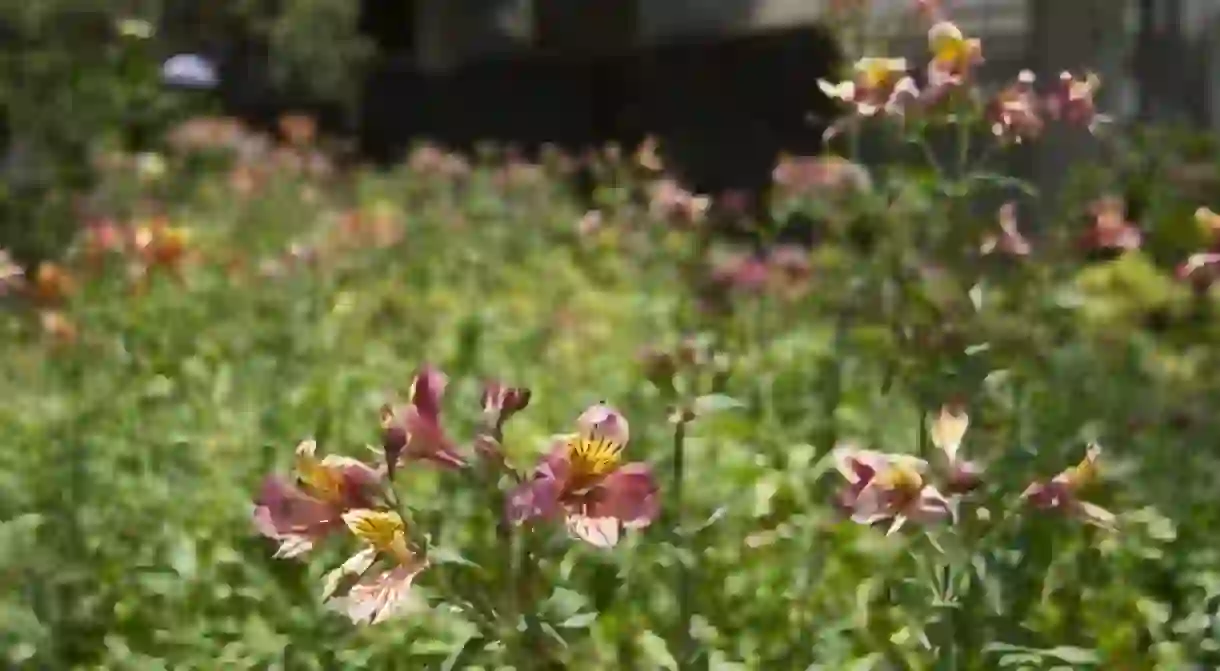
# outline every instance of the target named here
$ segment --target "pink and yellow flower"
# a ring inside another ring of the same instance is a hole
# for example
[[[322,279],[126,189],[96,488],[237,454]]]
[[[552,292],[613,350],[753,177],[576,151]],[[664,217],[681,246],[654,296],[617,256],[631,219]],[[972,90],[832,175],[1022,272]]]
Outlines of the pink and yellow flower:
[[[305,440],[296,447],[296,485],[277,475],[267,478],[255,503],[253,518],[257,530],[263,535],[281,543],[275,555],[279,558],[297,557],[311,550],[317,542],[341,526],[343,514],[349,510],[371,506],[379,494],[381,476],[375,470],[360,461],[345,456],[328,455],[320,459],[316,456],[317,448],[315,441]]]
[[[466,466],[466,461],[457,451],[455,443],[448,437],[441,423],[441,402],[449,379],[441,372],[430,366],[424,366],[415,376],[410,388],[408,403],[396,406],[387,405],[382,408],[383,447],[390,476],[402,460],[424,460],[449,468],[460,468]]]
[[[927,462],[912,456],[884,453],[847,446],[836,447],[833,454],[837,469],[847,482],[847,486],[838,493],[837,504],[856,523],[870,525],[889,522],[887,535],[895,533],[909,521],[920,523],[930,523],[952,518],[954,514],[953,506],[949,499],[935,487],[925,483],[924,476],[928,470]]]
[[[1113,513],[1097,505],[1084,501],[1080,497],[1080,493],[1100,479],[1100,457],[1103,449],[1095,443],[1089,446],[1084,457],[1077,465],[1067,468],[1050,480],[1034,482],[1023,493],[1021,498],[1037,509],[1057,511],[1089,524],[1107,529],[1114,529],[1116,518]]]
[[[342,518],[348,529],[366,546],[327,575],[324,580],[323,601],[357,624],[376,624],[411,613],[416,605],[412,592],[415,579],[428,565],[427,559],[416,554],[408,543],[406,523],[397,512],[366,509],[347,511]]]
[[[562,518],[568,530],[573,536],[598,547],[616,546],[623,528],[644,528],[659,515],[659,488],[648,465],[640,462],[623,463],[622,454],[629,440],[629,424],[620,412],[603,403],[589,407],[577,420],[577,433],[559,438],[536,468],[532,478],[510,494],[507,503],[507,517],[515,523],[538,518],[545,519]]]

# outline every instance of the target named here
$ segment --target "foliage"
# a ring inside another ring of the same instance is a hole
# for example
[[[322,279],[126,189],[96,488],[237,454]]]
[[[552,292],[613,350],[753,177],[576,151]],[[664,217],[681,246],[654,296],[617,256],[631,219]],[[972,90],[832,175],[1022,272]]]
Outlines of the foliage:
[[[478,164],[426,147],[391,174],[335,172],[304,131],[280,146],[223,120],[197,120],[175,130],[158,162],[117,155],[92,198],[110,214],[83,229],[65,257],[24,272],[0,262],[4,449],[0,453],[0,650],[15,668],[475,668],[1178,669],[1215,666],[1217,566],[1212,530],[1215,405],[1213,259],[1144,253],[1162,228],[1126,213],[1101,182],[1061,220],[1058,234],[1026,239],[1018,225],[1025,196],[1010,179],[985,172],[989,153],[966,147],[945,158],[923,144],[928,134],[984,124],[1002,141],[1037,141],[1037,123],[1092,124],[1075,78],[1047,89],[976,90],[969,78],[971,43],[952,33],[934,45],[932,80],[918,87],[889,62],[865,61],[852,88],[826,83],[851,106],[841,136],[887,132],[933,160],[869,173],[845,158],[791,159],[779,165],[773,211],[818,222],[814,248],[729,249],[711,232],[735,201],[689,195],[662,176],[650,146],[631,160],[611,151],[592,160],[601,182],[592,211],[563,187],[571,158],[547,155],[538,166],[491,155]],[[511,515],[518,495],[579,460],[572,450],[534,469],[560,432],[624,444],[624,461],[648,464],[661,512],[646,528],[626,529],[613,549],[579,542],[559,520]],[[299,484],[319,499],[335,484],[318,455],[342,455],[369,465],[372,481],[394,463],[393,487],[342,500],[353,534],[338,525],[305,556],[284,560],[252,524],[252,499],[272,507],[265,477],[299,471]],[[426,554],[401,619],[359,628],[328,608],[320,594],[351,589],[353,577],[329,573],[367,544],[405,566]],[[1015,205],[981,218],[970,205],[981,187],[1012,186]],[[1182,255],[1207,252],[1214,214],[1178,207],[1202,237]]]

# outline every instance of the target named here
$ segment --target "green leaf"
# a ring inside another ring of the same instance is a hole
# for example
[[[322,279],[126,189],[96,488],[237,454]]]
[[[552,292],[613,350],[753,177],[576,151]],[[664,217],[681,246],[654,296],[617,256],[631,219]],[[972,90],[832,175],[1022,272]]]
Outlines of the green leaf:
[[[727,410],[738,409],[745,407],[745,404],[733,397],[721,394],[711,394],[697,397],[692,405],[692,409],[696,417],[701,418],[711,416]]]
[[[644,632],[638,637],[637,642],[640,647],[641,651],[649,662],[648,666],[673,671],[677,669],[677,662],[669,650],[665,641],[653,631],[649,630]]]

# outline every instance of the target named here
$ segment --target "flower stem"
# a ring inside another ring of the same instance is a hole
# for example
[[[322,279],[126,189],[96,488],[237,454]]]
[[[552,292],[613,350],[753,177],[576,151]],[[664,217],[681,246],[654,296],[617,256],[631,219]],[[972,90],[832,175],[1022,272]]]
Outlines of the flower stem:
[[[678,551],[677,573],[674,586],[679,609],[677,627],[672,648],[675,650],[679,669],[692,669],[693,648],[690,631],[692,616],[691,589],[691,572],[694,556],[687,553],[686,538],[682,532],[680,523],[683,500],[683,487],[685,466],[686,421],[681,419],[675,423],[672,447],[673,469],[671,488],[671,507],[674,517],[674,546]]]

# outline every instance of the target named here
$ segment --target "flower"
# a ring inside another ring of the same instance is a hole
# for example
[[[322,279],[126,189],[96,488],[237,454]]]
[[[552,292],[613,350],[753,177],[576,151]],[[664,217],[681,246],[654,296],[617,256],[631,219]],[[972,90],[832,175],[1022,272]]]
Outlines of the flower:
[[[448,468],[463,468],[466,462],[456,450],[456,446],[444,431],[440,421],[441,402],[448,380],[442,372],[425,364],[414,377],[409,393],[410,403],[398,406],[384,405],[381,412],[381,423],[383,431],[383,446],[389,476],[393,477],[394,470],[402,459],[426,460]]]
[[[935,487],[924,482],[923,476],[928,467],[927,462],[912,456],[889,454],[847,446],[835,447],[833,454],[837,469],[847,481],[847,487],[838,493],[837,505],[851,516],[852,521],[860,524],[871,525],[881,522],[890,522],[887,535],[895,533],[909,520],[921,523],[933,522],[955,516],[951,502]]]
[[[1085,234],[1082,242],[1087,248],[1111,251],[1126,251],[1138,249],[1142,244],[1142,235],[1138,227],[1127,220],[1124,202],[1119,196],[1108,195],[1098,199],[1090,207],[1089,212],[1093,219],[1093,225]]]
[[[598,547],[608,548],[617,544],[622,528],[642,528],[648,526],[659,514],[659,488],[648,465],[638,462],[622,463],[622,453],[629,439],[629,426],[626,419],[611,406],[599,402],[585,410],[577,420],[577,433],[560,437],[536,468],[533,477],[510,494],[506,506],[508,519],[516,524],[530,519],[562,517],[571,535]]]
[[[133,237],[133,247],[140,257],[144,268],[163,267],[175,271],[186,254],[190,237],[189,230],[170,225],[165,217],[157,217],[147,224],[137,228]]]
[[[0,297],[5,296],[8,292],[17,290],[24,286],[25,282],[25,277],[23,268],[13,260],[10,254],[7,250],[0,248]]]
[[[417,576],[428,566],[428,561],[411,550],[407,540],[406,524],[397,512],[355,508],[341,516],[347,528],[367,546],[330,573],[324,578],[323,600],[332,608],[344,614],[355,624],[377,624],[409,613],[413,604],[411,589]],[[379,561],[383,564],[377,571],[374,567]]]
[[[981,467],[971,461],[960,458],[959,451],[969,425],[969,417],[964,408],[954,404],[945,404],[929,426],[929,434],[934,446],[944,455],[944,465],[948,480],[945,487],[951,494],[968,492],[976,488],[980,482]]]
[[[42,262],[37,267],[32,284],[29,288],[35,301],[44,305],[52,305],[60,303],[75,290],[75,282],[70,274],[61,266],[52,262]]]
[[[1067,468],[1049,481],[1034,482],[1022,493],[1021,498],[1038,509],[1058,511],[1089,524],[1108,529],[1113,529],[1116,517],[1113,513],[1097,505],[1081,500],[1079,496],[1080,492],[1100,479],[1099,461],[1102,451],[1100,445],[1093,443],[1088,446],[1085,456],[1077,465]]]
[[[1018,76],[1017,80],[1000,91],[988,104],[986,110],[986,118],[990,122],[993,135],[1002,140],[1020,143],[1027,139],[1033,139],[1041,133],[1043,126],[1039,100],[1034,89],[1035,76],[1030,70],[1023,70]]]
[[[1047,99],[1047,109],[1052,118],[1061,119],[1070,124],[1086,126],[1090,132],[1094,132],[1100,124],[1108,122],[1110,117],[1097,113],[1095,98],[1102,81],[1095,73],[1086,73],[1083,78],[1078,78],[1070,72],[1065,71],[1060,74],[1059,86]]]
[[[928,34],[928,44],[932,57],[928,66],[928,83],[931,88],[937,89],[962,84],[969,75],[972,68],[983,61],[981,40],[966,37],[957,25],[949,21],[939,21],[930,28]]]
[[[999,233],[990,235],[985,239],[980,247],[980,252],[985,255],[998,252],[1010,256],[1027,256],[1031,251],[1030,245],[1018,228],[1016,212],[1016,204],[1011,202],[1002,205],[998,213]]]
[[[481,401],[485,421],[489,426],[500,427],[515,414],[526,408],[531,400],[531,392],[528,388],[520,387],[511,387],[494,380],[488,380],[484,385]]]
[[[854,114],[861,116],[872,116],[884,108],[898,82],[902,80],[908,69],[908,65],[906,59],[896,58],[865,57],[858,60],[853,66],[854,75],[852,79],[836,82],[819,79],[818,86],[822,93],[829,97],[852,105]],[[832,133],[838,129],[833,127],[828,133]]]
[[[262,535],[281,542],[275,557],[288,558],[299,556],[312,549],[316,542],[342,524],[342,515],[350,509],[369,507],[376,497],[380,484],[380,474],[359,460],[337,455],[329,455],[319,460],[316,455],[317,447],[314,440],[305,440],[296,447],[297,485],[277,476],[267,478],[256,501],[253,515],[255,526]]]

